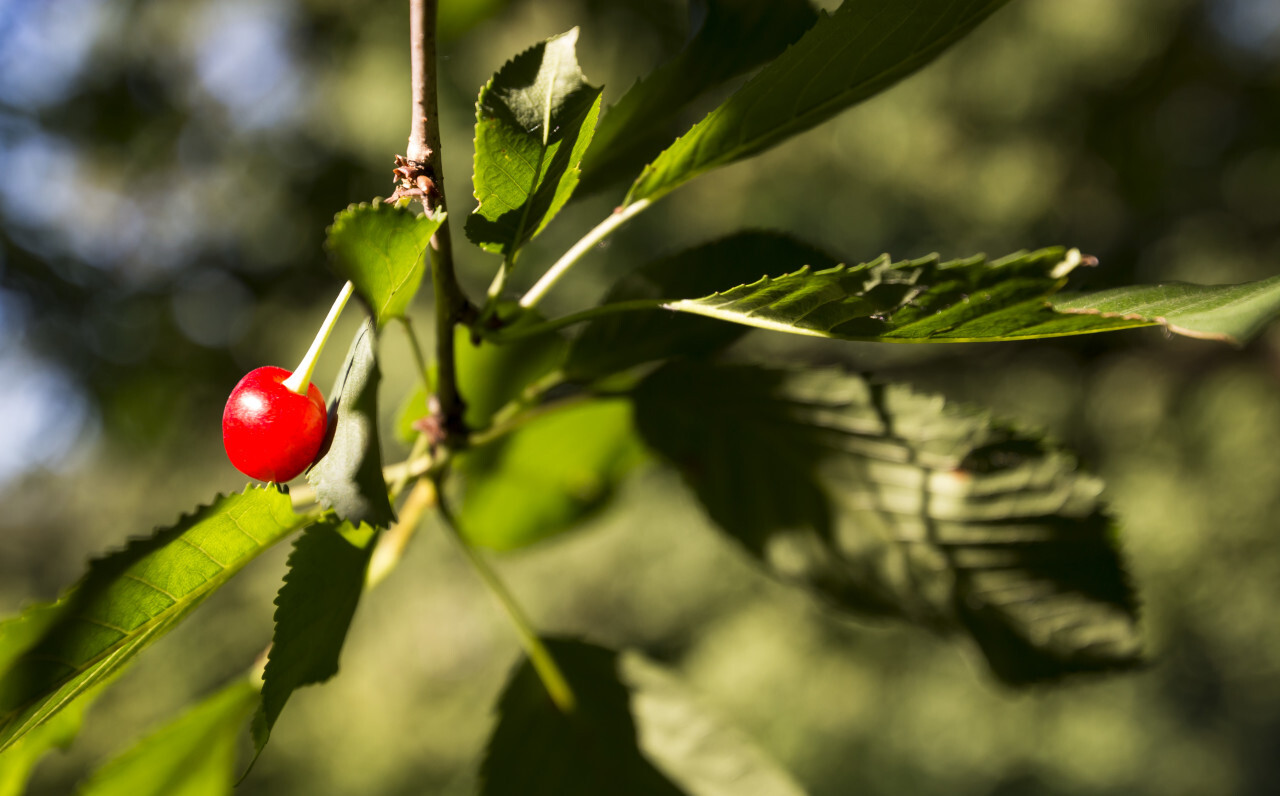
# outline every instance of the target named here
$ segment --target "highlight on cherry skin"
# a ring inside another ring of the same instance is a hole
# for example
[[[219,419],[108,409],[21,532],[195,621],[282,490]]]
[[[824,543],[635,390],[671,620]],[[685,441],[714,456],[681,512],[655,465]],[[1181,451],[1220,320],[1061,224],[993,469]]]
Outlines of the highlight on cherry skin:
[[[305,396],[294,391],[284,383],[293,374],[284,368],[265,365],[247,373],[231,392],[224,411],[222,424],[224,445],[230,461],[241,473],[262,481],[285,483],[302,473],[316,458],[324,441],[327,424],[327,410],[321,391],[312,383],[307,384]]]

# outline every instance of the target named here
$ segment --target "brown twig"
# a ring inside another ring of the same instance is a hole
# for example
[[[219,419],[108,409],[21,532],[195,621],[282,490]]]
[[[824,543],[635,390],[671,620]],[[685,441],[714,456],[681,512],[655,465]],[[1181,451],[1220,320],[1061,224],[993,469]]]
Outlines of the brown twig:
[[[428,213],[439,215],[447,210],[443,169],[441,160],[436,73],[436,22],[437,0],[410,0],[410,22],[412,85],[412,118],[406,156],[396,156],[395,175],[399,184],[389,201],[410,197],[420,199]],[[465,405],[457,387],[454,347],[455,326],[474,319],[476,309],[458,286],[453,259],[450,225],[447,216],[431,240],[432,276],[436,306],[437,395],[446,445],[455,446],[464,443],[467,431],[463,418]]]

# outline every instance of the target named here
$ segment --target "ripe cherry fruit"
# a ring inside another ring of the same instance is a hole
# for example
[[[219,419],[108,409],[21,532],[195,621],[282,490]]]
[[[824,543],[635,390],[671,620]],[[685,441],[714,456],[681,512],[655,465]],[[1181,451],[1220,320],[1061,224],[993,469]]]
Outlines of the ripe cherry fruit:
[[[305,396],[293,391],[284,383],[292,374],[283,368],[267,366],[250,371],[232,390],[224,411],[222,425],[225,450],[233,465],[244,474],[263,481],[283,483],[295,478],[314,461],[324,440],[327,423],[327,410],[321,391],[312,383],[307,386]]]
[[[315,460],[325,439],[327,423],[327,409],[321,392],[311,381],[317,360],[353,289],[352,283],[347,281],[298,368],[292,373],[282,368],[270,366],[256,368],[244,376],[231,392],[223,414],[223,431],[224,447],[233,465],[244,474],[263,481],[283,483],[295,478]]]

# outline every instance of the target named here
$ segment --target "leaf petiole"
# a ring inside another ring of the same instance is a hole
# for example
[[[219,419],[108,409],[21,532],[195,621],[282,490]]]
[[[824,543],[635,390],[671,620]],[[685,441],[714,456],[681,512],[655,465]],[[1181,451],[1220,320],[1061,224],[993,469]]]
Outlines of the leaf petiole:
[[[616,210],[565,252],[520,300],[520,307],[527,309],[535,307],[545,295],[565,274],[569,269],[593,247],[602,241],[631,218],[646,209],[653,202],[648,199],[641,199]]]
[[[659,299],[637,299],[602,305],[558,318],[541,322],[509,327],[497,330],[478,329],[481,335],[490,342],[503,343],[533,337],[593,319],[610,315],[629,312],[664,309],[671,300]]]

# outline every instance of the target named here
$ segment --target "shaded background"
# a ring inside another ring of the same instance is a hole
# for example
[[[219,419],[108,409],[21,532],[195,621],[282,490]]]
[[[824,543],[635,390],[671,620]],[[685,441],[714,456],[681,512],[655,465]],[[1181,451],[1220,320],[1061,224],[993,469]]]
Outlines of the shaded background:
[[[587,530],[505,558],[501,565],[542,626],[612,644],[637,644],[681,670],[716,710],[739,723],[816,794],[1126,794],[1271,793],[1280,787],[1280,637],[1274,617],[1280,581],[1280,325],[1243,350],[1140,331],[1046,343],[909,347],[833,344],[752,333],[741,355],[849,363],[1045,425],[1107,479],[1142,598],[1152,665],[1140,673],[1015,694],[996,687],[971,650],[907,627],[839,622],[801,594],[767,580],[709,528],[674,476],[649,469]],[[54,595],[81,572],[85,558],[245,482],[223,458],[218,425],[224,396],[243,372],[260,364],[294,365],[340,284],[326,269],[322,233],[336,209],[389,192],[391,156],[403,149],[408,126],[408,63],[404,3],[325,0],[0,0],[0,611]],[[1061,242],[1100,257],[1086,287],[1175,279],[1214,283],[1260,279],[1280,272],[1280,4],[1266,0],[1018,0],[919,77],[764,156],[701,178],[631,223],[547,301],[553,312],[585,305],[629,267],[747,226],[786,229],[847,259],[1006,252]],[[428,525],[396,575],[362,604],[336,682],[296,694],[242,793],[467,793],[490,720],[488,707],[517,652],[512,635],[456,552]],[[684,41],[688,9],[677,0],[444,0],[442,92],[446,179],[456,217],[469,210],[471,104],[481,83],[510,56],[541,39],[580,24],[579,60],[610,101]],[[95,708],[76,747],[41,766],[33,793],[66,794],[77,777],[139,733],[243,670],[267,641],[286,549],[267,554],[140,662]],[[573,205],[520,262],[534,271],[588,229],[620,198],[622,187]],[[403,341],[391,333],[383,344],[385,411],[390,415],[412,379]],[[464,281],[482,290],[497,260],[461,250]],[[345,344],[323,360],[316,380],[329,385]]]

